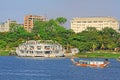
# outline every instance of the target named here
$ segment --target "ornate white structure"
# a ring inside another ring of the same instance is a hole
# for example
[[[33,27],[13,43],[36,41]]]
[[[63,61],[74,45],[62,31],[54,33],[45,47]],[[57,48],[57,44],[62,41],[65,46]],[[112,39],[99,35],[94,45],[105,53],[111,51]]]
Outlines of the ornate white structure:
[[[83,31],[87,29],[87,27],[95,27],[97,30],[101,30],[106,27],[112,28],[117,31],[119,30],[119,21],[116,19],[112,17],[83,17],[81,18],[73,18],[71,21],[71,29],[76,33],[82,32]]]
[[[51,41],[52,40],[39,40],[37,41],[33,40],[29,40],[31,41],[27,41],[27,42],[20,45],[16,48],[16,52],[18,56],[27,57],[60,57],[64,56],[65,50],[64,49],[59,43]]]

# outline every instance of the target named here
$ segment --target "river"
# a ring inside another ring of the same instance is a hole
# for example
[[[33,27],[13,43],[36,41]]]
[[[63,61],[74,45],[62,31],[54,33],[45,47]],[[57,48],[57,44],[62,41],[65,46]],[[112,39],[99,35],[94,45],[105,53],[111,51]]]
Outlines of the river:
[[[69,58],[25,58],[10,56],[1,56],[0,59],[0,80],[120,80],[120,62],[119,62],[115,59],[109,59],[110,63],[107,68],[99,68],[83,67],[79,67],[72,64]],[[76,61],[78,59],[77,57]],[[84,57],[83,59],[85,59]],[[101,58],[100,60],[102,60]]]

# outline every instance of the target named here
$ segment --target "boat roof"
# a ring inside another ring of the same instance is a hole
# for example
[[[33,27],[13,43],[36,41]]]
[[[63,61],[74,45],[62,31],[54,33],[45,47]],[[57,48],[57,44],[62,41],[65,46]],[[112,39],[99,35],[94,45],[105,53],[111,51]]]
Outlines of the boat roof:
[[[103,62],[105,61],[101,61],[91,60],[79,60],[79,62]]]

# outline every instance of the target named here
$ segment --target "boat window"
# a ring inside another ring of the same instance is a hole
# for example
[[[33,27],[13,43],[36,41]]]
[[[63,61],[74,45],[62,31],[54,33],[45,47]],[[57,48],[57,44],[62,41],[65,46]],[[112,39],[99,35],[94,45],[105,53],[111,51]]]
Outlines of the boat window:
[[[45,51],[45,54],[50,54],[50,51]]]
[[[50,50],[50,46],[45,46],[46,51],[47,50]]]
[[[43,52],[41,51],[36,51],[37,54],[41,54]]]
[[[85,64],[83,61],[82,64]]]
[[[22,53],[24,53],[24,51],[22,50],[19,51]]]
[[[33,54],[33,51],[30,51],[31,54]]]
[[[30,46],[30,50],[33,50],[34,48],[34,46]]]
[[[41,50],[41,46],[37,46],[37,49],[40,50]]]

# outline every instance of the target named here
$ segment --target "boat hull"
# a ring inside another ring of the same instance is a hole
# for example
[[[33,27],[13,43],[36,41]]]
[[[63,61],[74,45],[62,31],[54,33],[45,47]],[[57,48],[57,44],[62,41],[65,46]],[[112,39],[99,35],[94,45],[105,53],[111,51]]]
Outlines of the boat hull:
[[[77,63],[74,65],[84,67],[98,67],[103,68],[107,66],[107,64],[81,64]]]
[[[78,62],[75,62],[74,59],[71,59],[72,63],[77,66],[86,67],[94,67],[98,68],[96,67],[102,68],[106,67],[109,63],[108,61],[88,61],[82,60]]]

